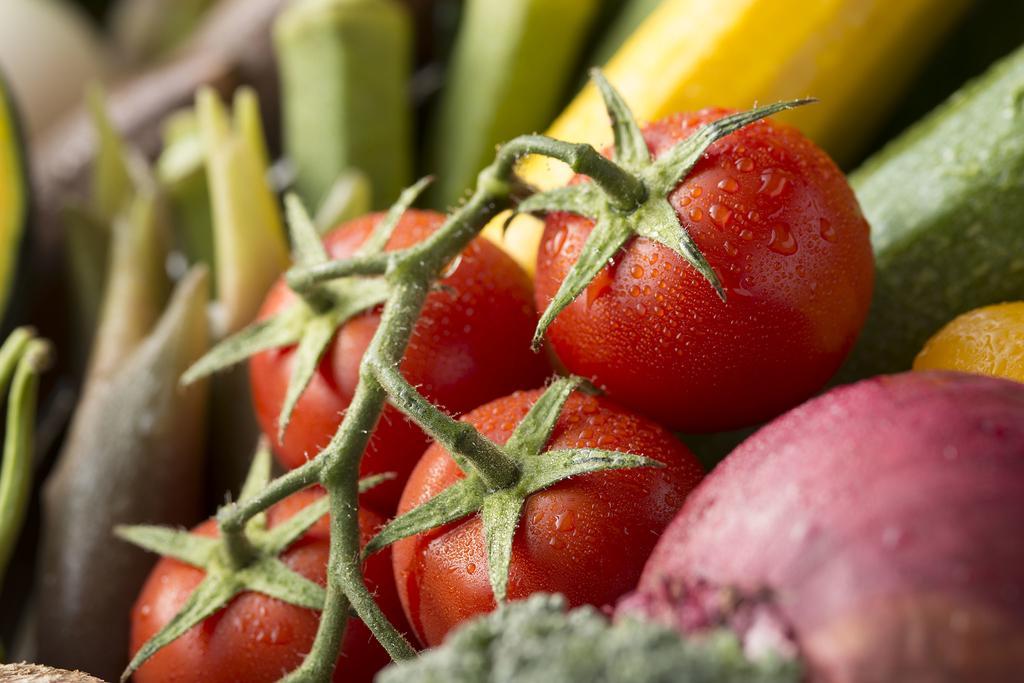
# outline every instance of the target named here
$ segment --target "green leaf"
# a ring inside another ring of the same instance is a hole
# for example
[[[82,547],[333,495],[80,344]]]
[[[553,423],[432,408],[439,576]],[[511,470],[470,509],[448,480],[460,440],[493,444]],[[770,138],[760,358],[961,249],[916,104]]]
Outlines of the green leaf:
[[[267,437],[260,437],[253,459],[239,494],[239,501],[245,501],[256,496],[268,486],[272,473],[272,455]],[[267,526],[267,519],[265,511],[253,516],[246,525],[247,530],[257,532],[264,531]]]
[[[590,217],[594,212],[596,207],[603,203],[603,194],[591,183],[579,183],[579,184],[560,187],[544,192],[536,193],[520,202],[516,208],[516,213],[527,213],[538,214],[562,211]]]
[[[286,520],[278,524],[264,534],[258,542],[260,549],[268,555],[277,555],[286,549],[320,519],[329,512],[329,497],[325,494]]]
[[[557,379],[551,384],[531,407],[528,413],[517,426],[505,446],[505,450],[514,456],[522,458],[539,453],[544,449],[565,404],[569,397],[585,380],[574,375]]]
[[[633,230],[623,218],[608,211],[598,221],[587,240],[577,261],[566,276],[557,292],[542,315],[534,335],[532,345],[535,350],[540,348],[546,330],[560,312],[566,308],[583,291],[602,269],[606,267],[619,250],[633,235]]]
[[[650,172],[645,174],[650,183],[652,194],[667,196],[689,173],[700,158],[714,142],[742,128],[779,112],[812,103],[813,99],[802,99],[777,103],[730,115],[704,125],[690,136],[656,159]]]
[[[383,251],[391,235],[405,213],[417,199],[422,192],[432,181],[432,177],[428,176],[421,179],[411,186],[402,191],[398,199],[391,207],[386,215],[378,224],[370,236],[358,251],[356,255],[370,255],[379,253]]]
[[[109,117],[102,89],[96,85],[87,89],[86,103],[97,140],[94,167],[92,177],[92,193],[91,206],[104,222],[109,222],[116,216],[133,194],[133,183],[125,144]]]
[[[0,393],[5,392],[25,349],[33,337],[33,333],[29,328],[21,327],[11,332],[0,348]]]
[[[600,69],[595,68],[589,73],[602,96],[612,125],[614,136],[614,161],[630,170],[641,168],[644,163],[650,161],[650,153],[640,128],[628,106],[620,94],[607,80]]]
[[[358,490],[360,494],[364,493],[385,482],[396,478],[398,476],[393,472],[385,472],[375,475],[374,475],[360,479],[358,483]]]
[[[331,293],[334,303],[321,314],[305,321],[295,355],[288,387],[278,420],[278,443],[282,442],[296,404],[307,387],[336,332],[343,324],[359,313],[371,309],[387,300],[390,289],[384,278],[346,278],[341,281],[330,283],[323,287],[323,291]]]
[[[291,238],[293,253],[293,259],[296,265],[306,267],[317,265],[329,261],[329,255],[313,222],[298,196],[293,193],[288,193],[284,200],[288,226]]]
[[[296,404],[317,370],[320,362],[336,331],[335,316],[328,313],[314,317],[306,324],[294,355],[294,359],[286,393],[278,418],[278,443],[282,443]]]
[[[333,184],[316,212],[314,222],[320,234],[324,234],[343,223],[368,213],[372,206],[372,190],[367,176],[356,168],[343,173]]]
[[[506,600],[513,539],[525,498],[516,491],[502,490],[488,494],[484,499],[482,509],[482,517],[488,561],[489,578],[496,603],[500,605]]]
[[[207,568],[221,545],[219,539],[195,535],[185,530],[153,525],[122,525],[115,527],[114,532],[118,538],[150,552],[175,559],[198,568]]]
[[[196,114],[205,156],[206,175],[210,193],[216,268],[216,291],[223,315],[224,333],[233,333],[248,324],[256,315],[267,291],[288,265],[289,254],[277,197],[267,181],[266,150],[262,140],[258,139],[261,126],[255,98],[241,95],[236,101],[236,110],[232,119],[219,96],[211,87],[202,87],[196,95]]]
[[[254,497],[262,491],[269,483],[272,471],[272,455],[269,442],[265,437],[260,437],[249,471],[239,493],[239,501],[245,501]]]
[[[387,524],[367,545],[364,550],[364,555],[368,556],[384,548],[401,539],[421,533],[459,519],[481,509],[486,490],[479,477],[472,475],[464,479],[460,480],[425,503],[397,517]]]
[[[658,199],[644,203],[632,217],[638,235],[651,239],[667,247],[682,257],[708,281],[722,301],[726,301],[726,293],[717,274],[693,240],[687,229],[680,223],[678,215],[667,200]]]
[[[293,605],[310,609],[322,610],[326,595],[324,588],[295,572],[275,557],[264,557],[252,565],[238,571],[237,578],[247,589]]]
[[[242,584],[233,576],[215,572],[210,572],[188,598],[187,602],[177,614],[156,634],[142,646],[133,658],[121,677],[123,683],[146,661],[161,649],[175,640],[190,629],[218,611],[242,590]]]
[[[293,344],[301,338],[306,320],[313,316],[311,310],[303,304],[295,304],[272,318],[254,323],[225,339],[203,356],[182,375],[180,383],[187,386],[201,379],[238,363],[260,352]]]
[[[3,441],[2,465],[0,463],[0,584],[2,584],[7,564],[13,552],[27,512],[32,484],[34,438],[38,390],[40,375],[49,365],[52,353],[49,343],[39,339],[26,338],[31,334],[26,328],[14,331],[0,352],[0,391],[5,389],[9,378],[11,383]],[[13,380],[8,371],[16,354],[21,354],[13,368]]]
[[[542,457],[529,458],[524,462],[520,488],[527,493],[534,493],[568,478],[588,473],[609,470],[639,468],[643,467],[662,468],[664,464],[646,457],[620,452],[589,448],[580,449],[560,449],[545,452]]]

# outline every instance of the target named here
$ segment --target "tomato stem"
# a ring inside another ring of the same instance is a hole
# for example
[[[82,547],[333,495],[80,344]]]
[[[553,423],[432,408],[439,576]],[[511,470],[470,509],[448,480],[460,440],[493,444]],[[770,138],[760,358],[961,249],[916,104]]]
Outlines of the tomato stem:
[[[329,681],[351,607],[395,660],[412,658],[416,651],[385,617],[365,585],[362,574],[357,507],[359,464],[371,433],[388,400],[469,466],[494,490],[513,486],[521,475],[516,460],[469,425],[459,422],[426,400],[398,371],[431,285],[441,278],[448,264],[461,253],[491,219],[512,204],[517,185],[513,174],[516,163],[525,155],[540,154],[562,160],[578,172],[589,175],[619,209],[633,210],[646,198],[644,183],[589,147],[532,135],[519,137],[502,147],[495,161],[480,174],[474,194],[437,231],[423,241],[399,252],[363,254],[350,259],[295,267],[288,274],[288,284],[300,292],[341,277],[384,275],[391,288],[379,326],[363,358],[358,386],[339,429],[323,451],[301,467],[277,479],[253,497],[225,509],[219,520],[223,534],[240,534],[247,521],[276,502],[314,483],[323,484],[330,498],[331,530],[325,603],[313,647],[302,665],[288,676],[289,681]]]
[[[289,270],[286,274],[286,281],[289,287],[302,296],[322,283],[350,276],[364,276],[383,275],[387,270],[390,263],[398,254],[394,252],[390,253],[381,253],[356,256],[340,260],[330,261],[313,266]]]

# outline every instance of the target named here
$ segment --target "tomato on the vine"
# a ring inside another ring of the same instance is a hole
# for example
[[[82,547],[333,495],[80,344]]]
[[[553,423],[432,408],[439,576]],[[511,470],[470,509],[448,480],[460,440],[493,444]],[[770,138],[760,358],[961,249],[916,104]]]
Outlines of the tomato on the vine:
[[[427,300],[401,365],[403,375],[432,402],[458,414],[511,391],[540,386],[550,371],[546,360],[528,349],[536,318],[529,278],[513,259],[489,242],[479,237],[471,242]],[[348,406],[359,379],[360,361],[380,321],[379,309],[355,316],[340,328],[294,410],[282,444],[277,442],[277,422],[292,371],[295,346],[260,352],[250,359],[251,387],[259,421],[282,465],[293,469],[313,457],[330,441]],[[363,496],[376,510],[393,511],[406,477],[428,442],[426,436],[395,409],[388,405],[375,430],[362,462],[361,476],[390,472],[398,475]],[[411,210],[404,213],[386,248],[390,251],[407,247],[427,237],[444,222],[442,213]],[[353,255],[382,218],[380,213],[348,222],[325,237],[325,246],[333,259]],[[271,290],[262,308],[259,319],[267,319],[295,302],[295,295],[282,280]]]
[[[765,120],[748,126],[715,142],[668,198],[679,219],[722,282],[728,300],[723,303],[705,278],[673,250],[643,237],[633,237],[581,295],[556,318],[547,331],[554,352],[572,373],[590,378],[616,400],[683,432],[710,432],[753,424],[783,412],[820,389],[837,369],[854,342],[867,314],[873,286],[873,259],[867,223],[843,174],[821,149],[791,127]],[[549,213],[537,259],[536,298],[539,309],[551,301],[595,224],[573,213]],[[714,108],[692,115],[675,115],[647,126],[642,132],[655,158],[728,111]]]
[[[319,621],[319,613],[248,591],[234,598],[228,605],[163,648],[142,665],[133,676],[138,683],[160,683],[193,681],[254,683],[275,681],[298,666],[311,648]],[[132,610],[131,653],[135,653],[176,615],[205,575],[203,571],[171,558],[162,558],[151,572]],[[348,622],[334,677],[334,681],[371,681],[375,673],[389,663],[390,657],[362,622],[352,617]],[[325,585],[329,546],[329,521],[325,515],[283,553],[281,559],[290,569],[321,585]],[[389,555],[386,551],[368,558],[363,569],[368,586],[386,615],[401,630],[408,631],[394,586]],[[308,490],[293,495],[268,510],[267,517],[270,529],[286,520],[324,494],[320,491]],[[359,508],[359,524],[363,545],[383,525],[384,518],[368,509]],[[218,535],[217,523],[211,519],[196,527],[194,534],[213,537]]]
[[[623,469],[586,473],[559,482],[526,498],[513,540],[509,572],[508,599],[520,599],[538,591],[563,593],[571,605],[609,605],[634,586],[657,538],[703,475],[702,467],[686,447],[660,426],[605,399],[574,393],[562,409],[546,448],[597,448],[643,455],[666,465],[661,468]],[[438,645],[452,628],[465,620],[495,608],[480,514],[474,515],[396,542],[393,548],[395,579],[405,612],[421,641],[430,646]],[[398,508],[400,514],[421,505],[466,476],[444,448],[435,443],[426,451],[410,477]],[[504,444],[538,398],[542,391],[518,392],[473,410],[462,418],[496,443]]]

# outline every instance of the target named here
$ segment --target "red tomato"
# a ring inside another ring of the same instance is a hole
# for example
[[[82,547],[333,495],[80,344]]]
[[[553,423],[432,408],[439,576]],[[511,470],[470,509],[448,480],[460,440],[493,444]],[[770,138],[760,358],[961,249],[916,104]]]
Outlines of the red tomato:
[[[683,432],[711,432],[753,424],[783,412],[819,390],[832,376],[852,346],[866,316],[872,292],[874,272],[868,225],[844,176],[823,151],[791,127],[763,120],[716,142],[668,198],[680,220],[721,279],[729,300],[723,304],[707,281],[672,250],[644,238],[634,238],[576,301],[562,312],[548,330],[548,340],[570,372],[593,379],[616,400]],[[535,286],[538,308],[545,307],[578,257],[594,223],[575,214],[549,214],[538,256]],[[700,125],[726,115],[725,109],[668,117],[644,129],[651,152],[658,156],[694,132]]]
[[[404,376],[432,402],[458,414],[514,390],[539,386],[551,371],[545,359],[530,352],[529,345],[536,322],[530,279],[510,257],[486,240],[476,239],[466,249],[454,270],[441,283],[451,289],[430,294],[401,366]],[[283,443],[277,443],[277,421],[292,369],[294,346],[256,354],[249,363],[253,399],[262,429],[274,444],[279,461],[291,469],[314,457],[332,439],[358,383],[360,360],[378,326],[380,315],[377,309],[355,317],[340,329],[316,373],[296,406]],[[371,490],[363,497],[372,508],[392,512],[409,472],[429,441],[424,434],[391,406],[387,407],[372,437],[362,463],[361,476],[393,471],[398,477]],[[406,247],[425,238],[440,226],[445,216],[435,212],[406,211],[388,245],[389,251]],[[326,236],[325,244],[333,258],[350,255],[362,244],[383,215],[377,214],[353,220]],[[295,296],[282,280],[270,291],[259,318],[266,319],[294,302]]]
[[[250,591],[237,596],[227,606],[154,655],[133,675],[136,683],[205,681],[209,683],[270,683],[298,666],[312,645],[319,621],[319,613],[282,602]],[[150,574],[132,610],[131,652],[135,652],[179,611],[204,576],[203,571],[170,558],[162,558]],[[350,682],[371,681],[377,671],[387,665],[391,659],[360,620],[353,618],[348,623],[333,680]],[[329,546],[329,523],[326,516],[283,553],[282,561],[296,572],[325,586]],[[364,568],[368,586],[374,592],[383,611],[401,630],[408,631],[394,587],[389,557],[370,557]],[[290,497],[268,510],[268,522],[271,527],[287,519],[323,494],[320,490],[306,490]],[[385,519],[362,507],[358,513],[363,544],[367,543]],[[208,520],[194,530],[198,535],[217,536],[216,521]]]
[[[644,468],[591,473],[564,480],[527,498],[513,542],[508,589],[509,600],[520,599],[539,591],[564,593],[572,606],[587,604],[608,606],[634,587],[659,535],[704,474],[698,461],[676,438],[659,426],[604,399],[576,393],[567,400],[547,448],[597,447],[643,455],[667,464],[665,468]],[[460,622],[495,608],[480,517],[475,515],[428,532],[402,540],[393,546],[396,583],[407,617],[423,643],[435,646]],[[398,508],[401,514],[423,503],[465,476],[445,449],[435,443],[426,451],[410,477]],[[518,392],[476,409],[463,418],[497,443],[504,443],[542,392]]]

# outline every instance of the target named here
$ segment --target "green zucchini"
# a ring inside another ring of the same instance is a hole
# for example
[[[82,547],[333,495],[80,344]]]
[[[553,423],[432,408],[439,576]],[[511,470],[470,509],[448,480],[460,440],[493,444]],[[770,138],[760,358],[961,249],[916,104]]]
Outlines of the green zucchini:
[[[544,130],[556,114],[573,79],[587,39],[602,8],[602,0],[467,0],[448,72],[428,142],[429,166],[438,179],[429,192],[430,204],[441,209],[455,204],[473,185],[477,173],[490,161],[498,144],[520,134]]]
[[[318,207],[340,174],[354,168],[368,175],[377,208],[389,206],[412,178],[411,135],[412,117],[409,90],[413,38],[410,19],[405,8],[392,0],[296,0],[280,16],[275,24],[274,38],[281,81],[285,152],[296,169],[295,189],[308,207]]]
[[[875,293],[869,319],[859,341],[839,378],[843,381],[909,369],[916,353],[933,333],[958,314],[983,305],[1024,297],[1024,48],[1020,48],[965,87],[869,161],[850,178],[871,227],[877,270]]]
[[[12,298],[19,279],[27,274],[28,269],[22,267],[27,246],[28,232],[27,228],[30,203],[30,189],[25,147],[12,97],[4,81],[0,77],[0,321],[7,322],[9,318],[8,311],[14,302]]]

